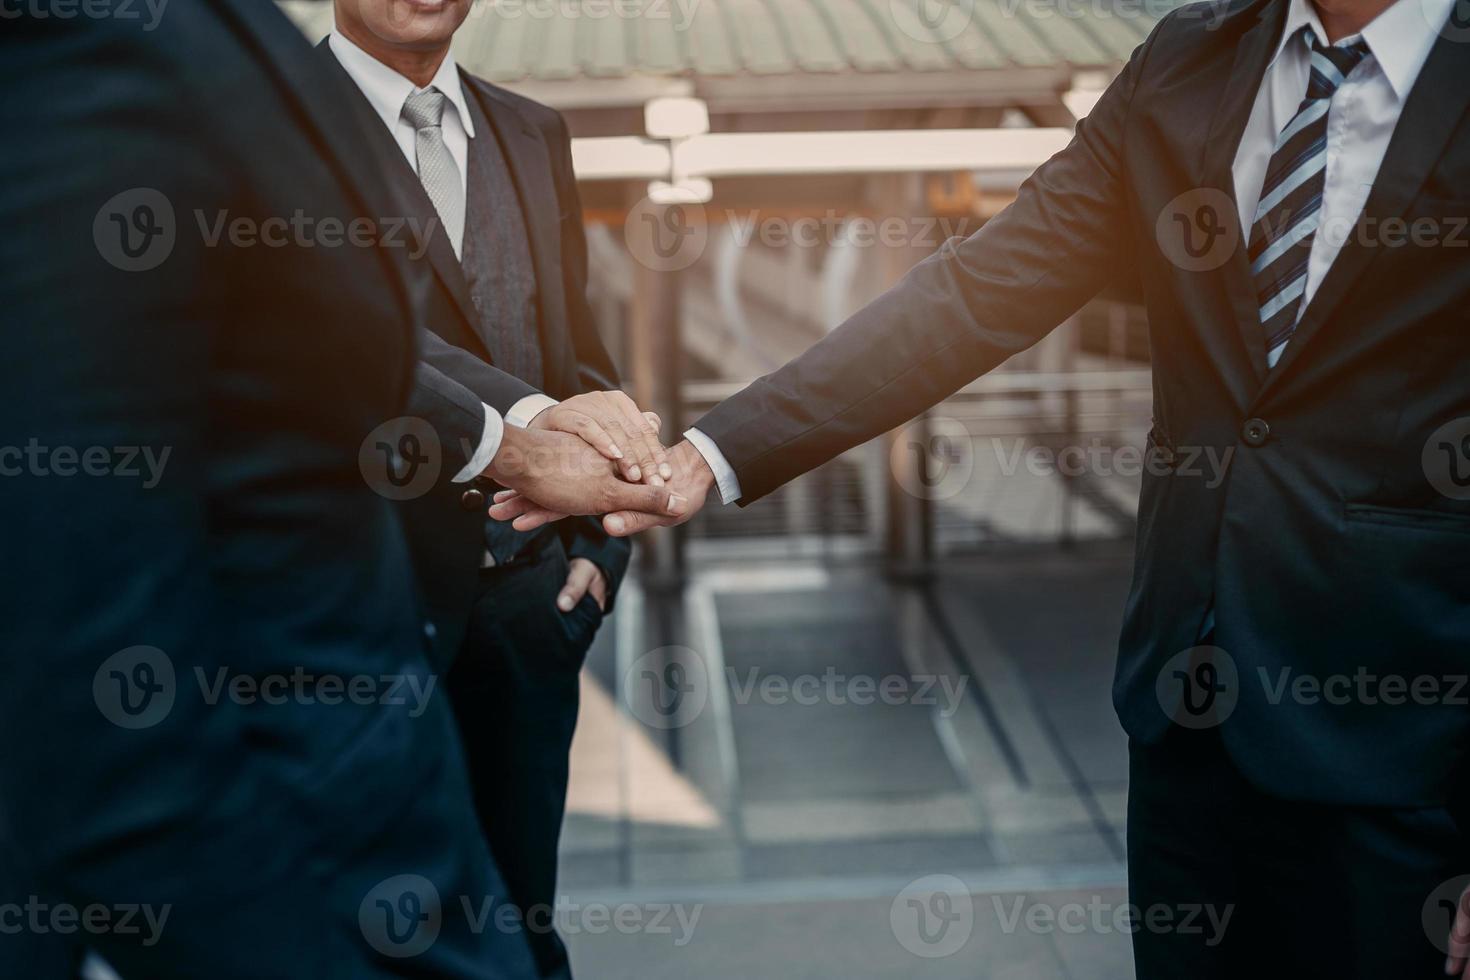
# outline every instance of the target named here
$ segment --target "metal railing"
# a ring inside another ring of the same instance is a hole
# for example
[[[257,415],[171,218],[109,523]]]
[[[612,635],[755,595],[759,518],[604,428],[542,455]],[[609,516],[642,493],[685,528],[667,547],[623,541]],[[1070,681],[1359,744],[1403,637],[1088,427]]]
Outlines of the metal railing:
[[[696,559],[717,561],[780,557],[881,557],[906,562],[1009,543],[1070,543],[1084,539],[1132,537],[1138,480],[1126,468],[1097,464],[1127,447],[1141,448],[1151,417],[1152,383],[1148,369],[1066,372],[1003,371],[980,378],[913,423],[848,452],[744,509],[707,508],[690,526],[686,545]],[[681,388],[686,420],[691,420],[745,386],[739,382],[688,382]],[[948,441],[949,462],[968,471],[956,479],[930,472],[926,481],[908,470],[911,465],[931,465],[921,454],[935,433]]]

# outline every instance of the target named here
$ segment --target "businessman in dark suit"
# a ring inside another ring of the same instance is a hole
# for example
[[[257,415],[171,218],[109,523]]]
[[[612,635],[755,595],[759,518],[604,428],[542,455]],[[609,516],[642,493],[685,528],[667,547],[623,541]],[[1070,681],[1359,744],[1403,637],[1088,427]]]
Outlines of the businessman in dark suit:
[[[151,32],[119,18],[18,16],[0,30],[0,125],[8,132],[0,220],[30,233],[0,243],[0,304],[7,316],[0,360],[0,498],[9,526],[0,602],[8,657],[0,704],[0,900],[32,898],[49,909],[148,907],[169,912],[158,934],[96,927],[0,934],[5,975],[71,980],[85,944],[130,980],[211,977],[532,977],[531,954],[519,932],[479,928],[463,908],[504,890],[478,828],[449,704],[433,694],[428,642],[397,496],[422,479],[425,501],[477,457],[498,482],[565,499],[586,514],[610,508],[615,497],[668,493],[619,481],[613,466],[575,436],[510,428],[473,393],[436,368],[446,357],[421,331],[431,279],[392,220],[403,216],[371,150],[351,150],[350,103],[275,6],[240,0],[204,0],[171,8]],[[144,480],[134,476],[139,456],[168,461]]]
[[[1063,150],[1022,186],[1015,204],[968,240],[951,242],[808,353],[712,410],[674,451],[677,486],[698,504],[712,487],[741,505],[919,413],[1043,336],[1112,280],[1141,277],[1154,342],[1155,424],[1140,507],[1136,569],[1120,646],[1113,701],[1132,740],[1129,830],[1130,902],[1139,907],[1234,909],[1223,939],[1141,923],[1134,942],[1140,977],[1422,977],[1465,970],[1470,923],[1462,905],[1453,943],[1446,943],[1468,857],[1463,812],[1450,805],[1467,777],[1470,725],[1463,684],[1470,651],[1470,265],[1465,228],[1470,209],[1470,22],[1449,0],[1237,0],[1182,8],[1161,20]],[[1194,450],[1234,453],[1227,480],[1217,486],[1176,463]],[[554,516],[506,495],[491,512],[529,527]],[[659,522],[623,514],[627,531]]]
[[[618,375],[596,329],[587,297],[587,249],[567,130],[559,113],[461,71],[449,51],[453,35],[469,11],[469,0],[451,0],[433,20],[406,19],[392,4],[337,0],[334,32],[318,48],[323,59],[359,96],[368,116],[362,135],[378,143],[391,164],[386,176],[433,229],[427,248],[440,302],[430,328],[476,362],[455,379],[474,389],[490,364],[513,379],[483,390],[486,403],[500,409],[511,426],[548,426],[581,433],[583,424],[617,447],[628,478],[661,481],[657,467],[668,464],[654,428],[618,388]],[[570,746],[577,717],[580,667],[629,563],[629,542],[608,535],[595,517],[525,532],[488,519],[486,497],[500,487],[483,476],[464,494],[474,502],[460,534],[481,542],[483,558],[474,575],[474,609],[447,683],[463,738],[482,827],[508,887],[508,898],[531,922],[530,940],[543,976],[568,975],[566,949],[552,928],[558,843],[565,810]]]

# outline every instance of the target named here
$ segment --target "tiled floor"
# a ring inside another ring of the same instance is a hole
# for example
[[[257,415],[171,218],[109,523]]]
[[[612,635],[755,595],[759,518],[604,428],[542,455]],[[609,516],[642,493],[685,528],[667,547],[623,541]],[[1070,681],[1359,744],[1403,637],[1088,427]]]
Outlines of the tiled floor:
[[[1041,551],[948,562],[930,585],[899,585],[866,568],[794,564],[701,568],[675,621],[676,652],[652,651],[644,599],[626,594],[616,624],[604,631],[586,672],[562,871],[563,913],[575,965],[583,978],[1092,978],[1118,980],[1131,976],[1128,936],[1111,927],[1110,911],[1124,901],[1122,855],[1127,745],[1109,706],[1113,650],[1130,567],[1127,553],[1116,546],[1090,546],[1078,552]],[[656,710],[665,680],[683,693]]]

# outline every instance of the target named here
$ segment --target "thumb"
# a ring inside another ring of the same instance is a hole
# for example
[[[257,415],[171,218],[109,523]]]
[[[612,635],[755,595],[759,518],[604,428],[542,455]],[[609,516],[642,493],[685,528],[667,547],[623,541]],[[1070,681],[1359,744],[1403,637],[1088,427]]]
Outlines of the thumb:
[[[571,612],[586,595],[596,571],[595,566],[578,562],[571,565],[566,582],[558,596],[557,603],[559,609],[564,613]]]
[[[667,526],[678,521],[642,512],[623,511],[610,514],[603,519],[604,530],[612,537],[629,537],[642,533],[655,527]]]
[[[688,512],[688,499],[663,487],[657,487],[639,484],[616,482],[607,492],[606,511],[632,511],[661,516],[677,518]]]

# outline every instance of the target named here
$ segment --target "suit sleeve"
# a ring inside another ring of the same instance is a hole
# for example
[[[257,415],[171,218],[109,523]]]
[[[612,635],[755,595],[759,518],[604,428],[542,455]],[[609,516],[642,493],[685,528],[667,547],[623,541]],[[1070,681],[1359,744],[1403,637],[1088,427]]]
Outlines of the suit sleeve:
[[[619,374],[599,334],[587,295],[588,253],[582,208],[571,157],[569,132],[559,114],[555,114],[547,138],[555,170],[554,177],[559,199],[561,256],[569,328],[577,364],[580,391],[611,390],[621,386]],[[630,562],[632,545],[629,540],[607,536],[599,519],[580,517],[563,521],[559,529],[569,557],[588,559],[600,567],[608,581],[608,613],[612,609],[617,592]]]
[[[471,392],[481,401],[504,416],[522,399],[539,393],[538,389],[488,363],[470,352],[451,344],[430,329],[422,328],[418,331],[419,357],[439,374],[455,382]]]
[[[477,470],[483,470],[499,448],[503,426],[499,413],[462,385],[444,374],[426,360],[422,359],[415,364],[414,385],[410,393],[408,414],[425,419],[437,434],[444,456],[443,472],[446,479],[461,472],[473,461],[477,463]]]
[[[968,239],[951,239],[892,288],[796,360],[757,381],[704,416],[694,426],[711,438],[736,471],[744,506],[849,449],[911,419],[1042,338],[1092,298],[1127,261],[1126,182],[1122,167],[1122,143],[1130,106],[1152,39],[1141,46],[1067,146],[1021,186],[1016,202]]]

